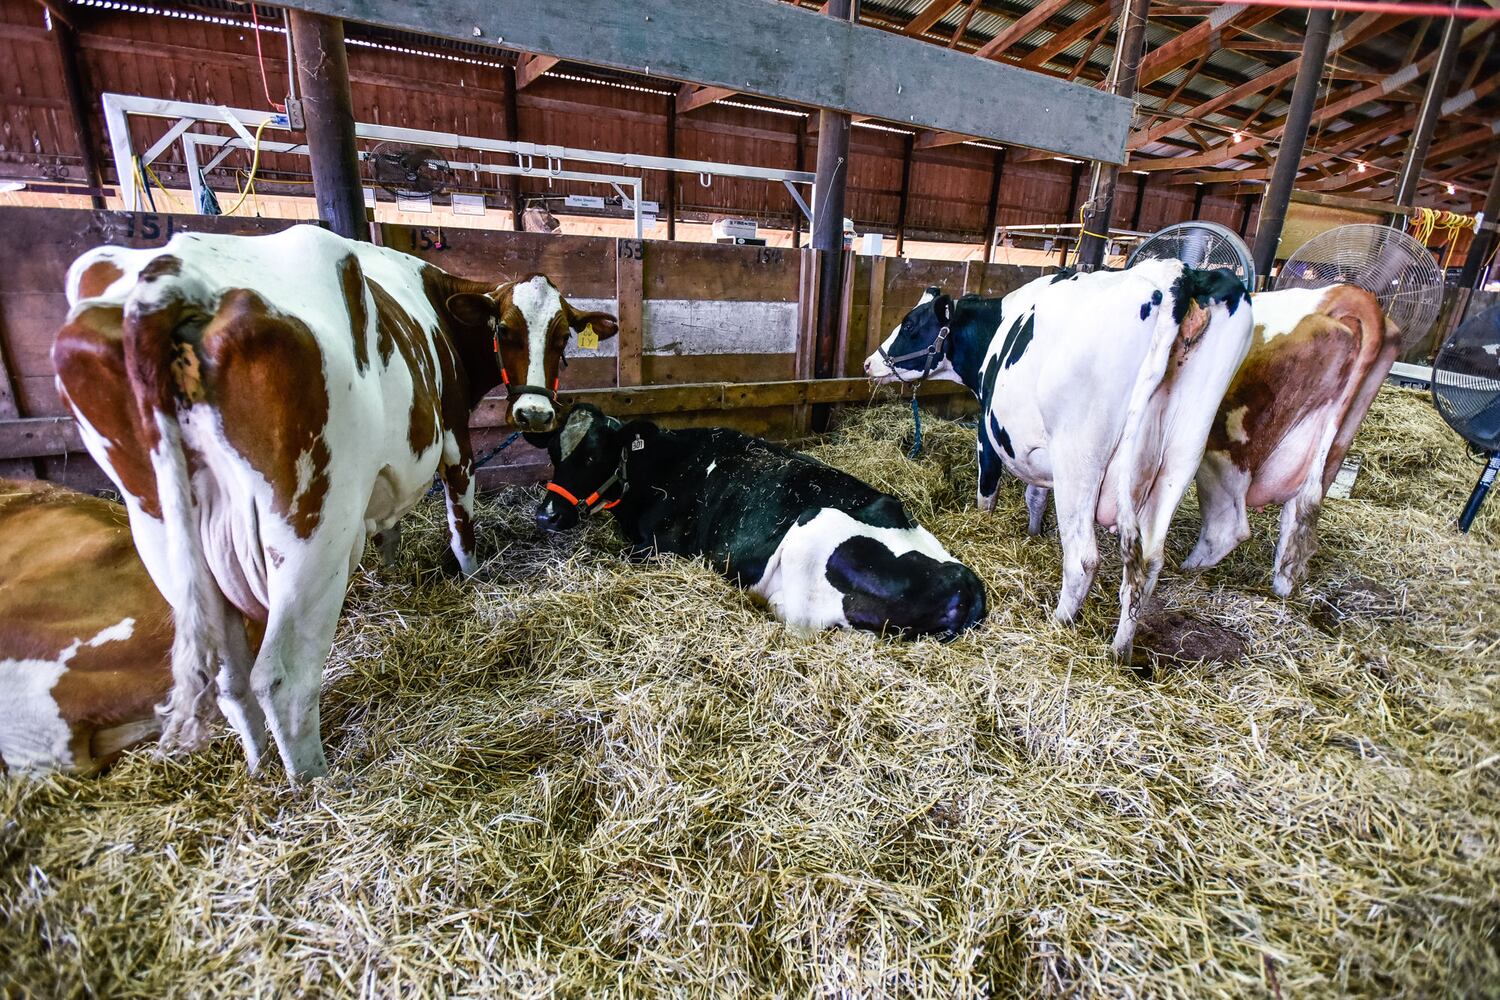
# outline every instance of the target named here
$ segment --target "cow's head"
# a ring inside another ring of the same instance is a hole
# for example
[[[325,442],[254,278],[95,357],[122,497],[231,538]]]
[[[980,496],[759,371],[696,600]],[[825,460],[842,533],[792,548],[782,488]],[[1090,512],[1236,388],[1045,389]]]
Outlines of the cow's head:
[[[620,421],[587,404],[575,405],[557,429],[546,434],[528,433],[524,436],[533,445],[547,450],[555,472],[536,514],[536,522],[541,531],[552,532],[565,530],[577,524],[581,516],[613,506],[621,497],[625,484],[623,478],[624,447],[627,431]]]
[[[953,320],[954,301],[937,286],[927,288],[918,303],[877,350],[866,359],[864,366],[867,377],[878,383],[917,381],[927,377],[960,381],[949,356],[951,348],[950,327]]]
[[[511,402],[511,417],[522,431],[541,432],[551,429],[557,420],[556,397],[560,369],[570,334],[591,328],[601,341],[614,336],[618,330],[617,319],[608,313],[576,311],[545,276],[539,274],[518,282],[502,285],[490,293],[462,292],[449,296],[446,307],[459,322],[492,330],[500,355],[501,376]]]

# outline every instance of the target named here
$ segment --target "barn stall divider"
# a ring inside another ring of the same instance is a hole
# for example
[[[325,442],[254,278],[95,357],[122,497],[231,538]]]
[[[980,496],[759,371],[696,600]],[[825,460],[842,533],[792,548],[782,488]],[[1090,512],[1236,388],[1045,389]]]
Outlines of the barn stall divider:
[[[617,313],[621,332],[592,351],[571,347],[568,366],[561,374],[562,398],[569,403],[590,402],[619,417],[649,417],[671,427],[725,425],[772,439],[791,440],[808,435],[810,405],[867,403],[876,396],[862,375],[861,362],[931,284],[957,295],[967,290],[1000,295],[1042,271],[1018,266],[852,256],[846,260],[838,378],[812,379],[816,297],[815,251],[386,224],[376,228],[379,242],[470,278],[496,282],[545,272],[575,305]],[[9,235],[16,265],[0,276],[0,476],[45,478],[88,490],[110,485],[83,448],[76,426],[57,395],[49,350],[67,311],[63,288],[67,268],[78,255],[97,244],[160,247],[175,233],[189,231],[247,235],[274,232],[296,223],[290,220],[33,208],[0,208],[0,229]],[[518,440],[481,471],[481,487],[540,480],[548,474],[545,454]],[[504,396],[491,394],[471,417],[476,455],[493,448],[510,432]],[[935,383],[922,389],[922,399],[948,412],[969,405],[967,394],[953,383]]]

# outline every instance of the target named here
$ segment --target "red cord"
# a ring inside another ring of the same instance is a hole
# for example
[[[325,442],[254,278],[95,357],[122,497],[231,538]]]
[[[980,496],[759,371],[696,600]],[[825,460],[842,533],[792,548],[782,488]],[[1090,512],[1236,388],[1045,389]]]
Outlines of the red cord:
[[[1245,3],[1254,6],[1268,6],[1292,9],[1332,9],[1336,11],[1381,13],[1413,17],[1427,16],[1500,20],[1500,8],[1469,6],[1452,6],[1448,4],[1431,2],[1393,2],[1389,0],[1207,0],[1212,3]]]
[[[256,4],[252,1],[250,4],[260,73],[267,102],[278,112],[286,113],[285,105],[277,102],[271,97],[262,48],[261,32]],[[292,71],[292,67],[288,67],[288,73]],[[288,25],[286,30],[290,30]]]

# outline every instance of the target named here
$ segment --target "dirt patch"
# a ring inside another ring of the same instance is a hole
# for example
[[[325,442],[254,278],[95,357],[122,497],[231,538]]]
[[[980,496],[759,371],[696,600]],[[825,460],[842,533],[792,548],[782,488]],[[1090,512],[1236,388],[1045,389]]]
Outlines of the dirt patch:
[[[1137,648],[1150,652],[1157,658],[1178,663],[1235,663],[1245,658],[1248,644],[1246,638],[1221,624],[1201,618],[1181,609],[1169,609],[1154,600],[1147,608],[1139,623],[1136,641]]]

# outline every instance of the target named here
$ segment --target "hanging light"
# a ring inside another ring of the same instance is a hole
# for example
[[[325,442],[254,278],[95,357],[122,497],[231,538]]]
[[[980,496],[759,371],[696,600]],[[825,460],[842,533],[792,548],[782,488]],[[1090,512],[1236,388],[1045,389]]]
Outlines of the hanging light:
[[[1454,185],[1451,183],[1446,183],[1445,186],[1446,193],[1449,195],[1454,195],[1456,192]]]
[[[1357,167],[1357,172],[1362,173],[1366,172],[1367,166],[1364,161],[1356,161]]]
[[[1244,138],[1243,134],[1239,131],[1233,131],[1233,142],[1237,144],[1243,142]]]

